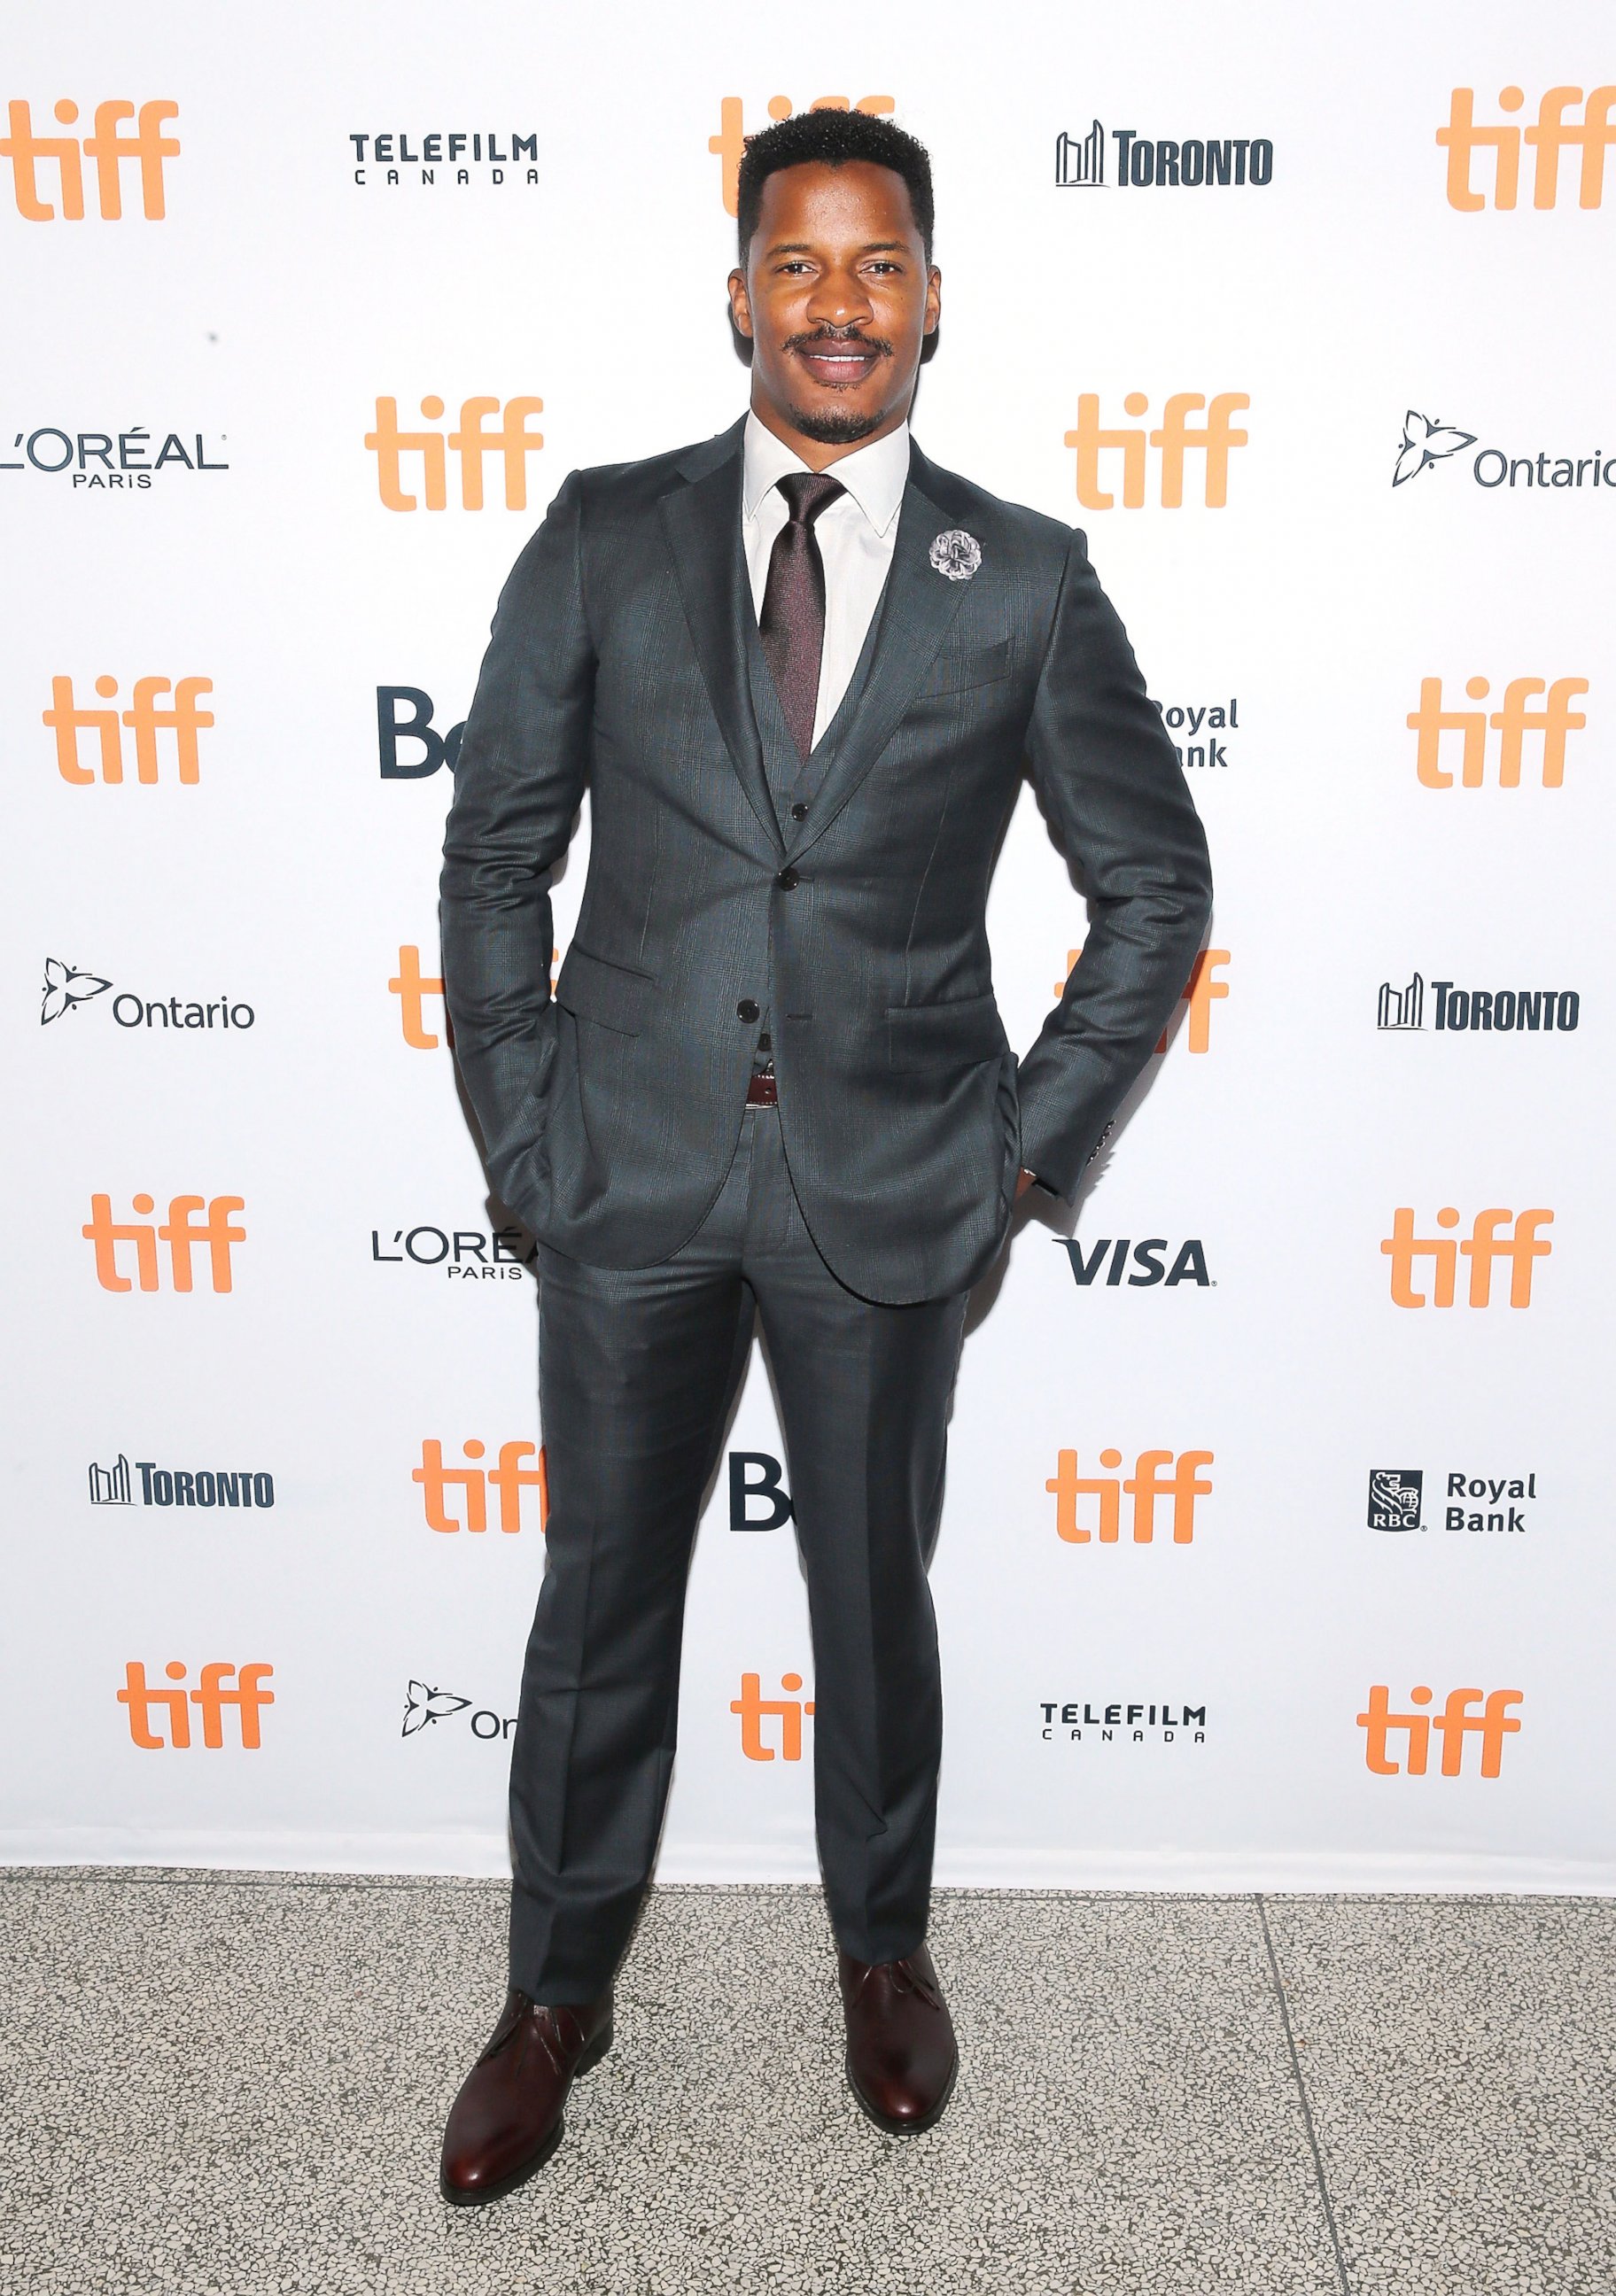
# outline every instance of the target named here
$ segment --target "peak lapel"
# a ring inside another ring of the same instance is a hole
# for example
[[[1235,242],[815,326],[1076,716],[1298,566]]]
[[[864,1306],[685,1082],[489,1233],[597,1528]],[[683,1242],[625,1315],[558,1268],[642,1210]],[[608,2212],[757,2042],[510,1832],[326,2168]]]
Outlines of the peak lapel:
[[[747,666],[747,627],[753,609],[742,537],[742,429],[739,424],[711,447],[701,449],[684,464],[684,478],[660,503],[690,633],[714,710],[747,799],[775,850],[783,850],[750,698]]]
[[[790,845],[792,859],[823,835],[874,765],[926,677],[962,604],[968,582],[947,578],[931,563],[930,548],[937,535],[956,523],[921,485],[930,470],[915,449],[899,515],[891,568],[881,606],[873,659],[850,723],[841,738],[803,832]]]

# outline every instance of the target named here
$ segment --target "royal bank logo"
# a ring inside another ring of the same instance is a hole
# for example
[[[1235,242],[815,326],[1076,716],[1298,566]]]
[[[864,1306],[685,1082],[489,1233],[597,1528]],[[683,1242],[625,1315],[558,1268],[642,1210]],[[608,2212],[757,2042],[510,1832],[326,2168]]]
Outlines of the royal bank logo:
[[[1387,1470],[1378,1469],[1370,1472],[1366,1520],[1369,1528],[1384,1532],[1406,1532],[1422,1529],[1423,1473],[1420,1469]]]
[[[414,1677],[407,1684],[400,1734],[403,1739],[415,1738],[446,1722],[465,1725],[472,1737],[482,1742],[504,1742],[516,1727],[516,1716],[503,1717],[496,1710],[477,1707],[470,1698],[430,1685]]]
[[[352,181],[361,188],[396,188],[406,183],[422,187],[437,187],[441,174],[444,187],[537,186],[539,179],[537,165],[537,132],[393,129],[379,132],[349,132],[348,138],[353,152]]]
[[[739,96],[721,98],[719,132],[709,137],[708,151],[719,160],[721,193],[725,211],[732,219],[737,216],[739,165],[751,132],[745,127],[743,100]],[[872,116],[889,116],[896,110],[895,99],[887,94],[864,95],[852,102],[844,95],[829,95],[815,98],[807,108],[811,111],[855,111]],[[768,98],[766,109],[769,121],[777,122],[793,116],[799,108],[790,96],[777,94]]]
[[[412,1481],[421,1488],[426,1527],[437,1533],[484,1533],[490,1528],[490,1495],[496,1501],[496,1525],[501,1533],[518,1534],[525,1528],[546,1529],[549,1507],[546,1458],[542,1447],[529,1440],[508,1440],[498,1446],[496,1464],[484,1465],[488,1447],[480,1438],[463,1441],[461,1463],[446,1464],[442,1441],[431,1438],[422,1441],[421,1464],[412,1471]],[[530,1493],[534,1504],[524,1513],[524,1496]]]
[[[1473,88],[1453,89],[1448,122],[1435,131],[1435,143],[1447,153],[1446,193],[1448,205],[1463,212],[1515,209],[1521,187],[1522,147],[1532,155],[1532,207],[1549,211],[1571,201],[1560,168],[1563,154],[1575,153],[1576,204],[1585,210],[1600,208],[1604,196],[1606,152],[1616,138],[1612,115],[1616,104],[1616,85],[1583,89],[1571,84],[1550,86],[1539,98],[1536,121],[1523,128],[1513,121],[1477,124]],[[1497,105],[1505,114],[1520,113],[1527,102],[1523,87],[1513,84],[1500,90]],[[1490,153],[1490,170],[1477,156]]]
[[[166,217],[165,162],[180,155],[179,140],[165,133],[165,124],[178,118],[178,106],[174,102],[107,100],[94,106],[92,134],[36,133],[30,102],[12,98],[8,104],[6,134],[0,140],[0,158],[10,162],[16,212],[29,222],[78,221],[86,219],[86,160],[100,219],[125,220],[126,170],[134,168],[143,219],[160,222]],[[73,129],[80,121],[80,106],[70,98],[54,103],[52,115],[58,129]]]
[[[1489,492],[1500,488],[1555,490],[1616,488],[1616,455],[1604,456],[1602,449],[1567,455],[1547,449],[1516,455],[1497,447],[1484,447],[1469,461],[1472,481]],[[1404,486],[1433,467],[1446,464],[1476,445],[1478,437],[1411,408],[1405,413],[1402,435],[1393,465],[1392,487]]]
[[[1441,676],[1422,678],[1418,707],[1408,714],[1405,723],[1415,735],[1415,771],[1422,786],[1445,791],[1456,785],[1452,752],[1457,750],[1458,787],[1521,788],[1524,772],[1546,790],[1563,786],[1569,735],[1587,729],[1587,716],[1571,704],[1589,690],[1587,678],[1563,676],[1551,681],[1530,676],[1508,679],[1497,709],[1456,708],[1446,701]],[[1489,679],[1478,674],[1466,680],[1465,693],[1472,702],[1484,702],[1492,692]]]
[[[378,686],[376,697],[380,774],[383,780],[413,780],[427,778],[447,765],[451,774],[455,771],[465,727],[463,719],[440,734],[433,725],[434,703],[423,690],[405,686]],[[404,743],[413,744],[410,754],[401,750]]]
[[[543,411],[543,398],[523,395],[503,402],[496,397],[472,397],[462,402],[457,425],[448,430],[400,428],[397,398],[377,397],[373,428],[365,435],[364,447],[375,456],[377,488],[382,506],[395,512],[440,512],[447,509],[448,458],[455,457],[458,472],[459,507],[472,512],[485,508],[485,460],[491,455],[498,457],[506,510],[528,508],[528,460],[544,447],[543,435],[528,428],[529,417]],[[443,398],[431,394],[419,401],[421,415],[430,423],[441,422],[447,411]]]
[[[1440,1712],[1429,1713],[1434,1693],[1429,1685],[1415,1685],[1407,1695],[1414,1712],[1391,1710],[1390,1685],[1380,1684],[1370,1686],[1366,1709],[1355,1718],[1366,1734],[1365,1754],[1366,1767],[1377,1775],[1426,1775],[1433,1728],[1441,1739],[1440,1776],[1455,1778],[1466,1772],[1466,1746],[1473,1740],[1478,1743],[1478,1759],[1472,1773],[1489,1781],[1500,1777],[1505,1738],[1520,1732],[1522,1723],[1508,1710],[1524,1702],[1522,1691],[1458,1688],[1449,1692]],[[1392,1738],[1395,1732],[1400,1741],[1394,1758]]]
[[[94,1003],[114,987],[110,980],[53,957],[45,959],[40,1018],[44,1026],[89,1007],[110,1012],[116,1025],[122,1029],[242,1031],[255,1025],[256,1010],[246,1002],[226,996],[199,1000],[175,996],[152,999],[130,990],[119,990],[103,1008]]]
[[[1207,1705],[1164,1699],[1112,1701],[1079,1699],[1038,1702],[1042,1721],[1039,1734],[1044,1741],[1096,1745],[1126,1744],[1195,1745],[1206,1742]]]
[[[520,1281],[525,1266],[532,1261],[537,1248],[523,1230],[513,1226],[494,1230],[447,1230],[424,1223],[407,1231],[395,1230],[388,1236],[375,1228],[370,1232],[372,1264],[405,1265],[441,1272],[452,1281]]]
[[[1194,1539],[1196,1500],[1210,1494],[1214,1486],[1200,1472],[1214,1463],[1210,1450],[1146,1450],[1138,1454],[1132,1475],[1123,1476],[1124,1453],[1112,1447],[1097,1453],[1102,1474],[1079,1474],[1080,1454],[1075,1448],[1058,1451],[1055,1475],[1046,1481],[1045,1489],[1055,1498],[1055,1534],[1067,1544],[1120,1544],[1123,1497],[1130,1498],[1130,1544],[1153,1544],[1156,1536],[1158,1502],[1169,1502],[1171,1543],[1185,1546]]]
[[[52,678],[52,703],[42,714],[42,723],[53,734],[57,770],[70,786],[120,785],[126,777],[125,731],[132,736],[134,776],[138,784],[153,785],[168,778],[165,758],[180,785],[196,785],[201,773],[199,735],[216,725],[212,713],[199,707],[201,697],[213,692],[213,681],[198,676],[174,680],[151,675],[134,679],[129,708],[80,706],[70,675]],[[119,690],[118,679],[104,674],[94,680],[94,691],[103,704],[116,701]],[[89,763],[85,762],[84,738],[93,737]]]
[[[1051,1239],[1067,1252],[1074,1282],[1079,1288],[1175,1288],[1186,1283],[1203,1289],[1210,1286],[1202,1240],[1192,1237],[1175,1246],[1167,1238],[1128,1239],[1096,1239],[1091,1245],[1076,1237]]]
[[[1188,770],[1210,767],[1227,768],[1227,743],[1214,737],[1224,733],[1239,730],[1237,696],[1206,705],[1153,702],[1172,741],[1180,766]]]
[[[1451,980],[1433,980],[1430,984],[1431,1021],[1434,1032],[1530,1033],[1571,1033],[1579,1026],[1580,996],[1577,990],[1548,988],[1460,988]],[[1427,983],[1416,971],[1406,984],[1381,983],[1377,1002],[1377,1029],[1393,1032],[1423,1032],[1427,1008]]]
[[[1064,444],[1075,453],[1077,496],[1085,508],[1100,512],[1115,507],[1119,485],[1122,507],[1137,510],[1151,501],[1166,509],[1183,508],[1191,472],[1199,481],[1198,502],[1209,510],[1226,507],[1231,455],[1249,443],[1249,432],[1234,427],[1231,417],[1251,406],[1247,393],[1170,393],[1154,429],[1136,419],[1147,415],[1151,401],[1145,393],[1132,390],[1122,398],[1123,413],[1136,421],[1133,426],[1104,423],[1098,393],[1079,394],[1077,426],[1064,434]],[[1192,420],[1204,412],[1203,422]]]
[[[234,1289],[233,1246],[246,1241],[246,1229],[234,1224],[233,1215],[244,1210],[244,1199],[233,1196],[180,1195],[170,1200],[168,1218],[160,1223],[152,1217],[156,1208],[152,1195],[139,1193],[131,1197],[132,1210],[142,1218],[121,1221],[113,1219],[111,1194],[94,1192],[91,1197],[91,1218],[79,1233],[93,1247],[96,1280],[103,1290],[119,1293],[159,1292],[166,1268],[169,1291],[187,1294],[201,1287],[226,1295]],[[196,1281],[199,1253],[206,1284],[199,1287]],[[119,1250],[121,1246],[133,1246],[132,1254]],[[134,1275],[123,1272],[132,1264]]]
[[[70,472],[71,488],[89,491],[147,491],[164,472],[218,472],[231,468],[218,450],[226,436],[221,433],[211,447],[204,433],[166,433],[154,449],[155,434],[143,425],[119,433],[79,432],[48,425],[14,432],[10,453],[21,459],[0,458],[0,472],[28,472],[55,477]]]
[[[1549,1256],[1554,1247],[1541,1231],[1554,1221],[1554,1211],[1538,1208],[1514,1214],[1504,1208],[1489,1208],[1476,1214],[1469,1234],[1416,1235],[1415,1209],[1404,1205],[1395,1210],[1391,1235],[1381,1241],[1380,1250],[1389,1260],[1391,1301],[1401,1308],[1454,1308],[1459,1259],[1469,1261],[1467,1305],[1482,1310],[1493,1304],[1495,1267],[1502,1261],[1509,1269],[1507,1303],[1512,1309],[1525,1309],[1531,1305],[1533,1268],[1537,1261]],[[1442,1207],[1435,1216],[1438,1228],[1456,1231],[1462,1216],[1455,1207]],[[1416,1278],[1430,1289],[1416,1289]]]
[[[267,1471],[166,1468],[149,1459],[135,1462],[135,1472],[140,1478],[140,1504],[143,1507],[247,1510],[270,1510],[275,1504],[274,1476]],[[112,1466],[88,1465],[89,1502],[95,1506],[129,1506],[135,1504],[128,1457],[121,1452]]]
[[[1115,144],[1114,179],[1118,188],[1176,188],[1266,187],[1272,180],[1275,151],[1271,138],[1169,139],[1146,137],[1133,128],[1112,129],[1109,141]],[[1085,135],[1059,134],[1055,144],[1054,181],[1060,188],[1105,188],[1107,184],[1107,135],[1097,118]]]

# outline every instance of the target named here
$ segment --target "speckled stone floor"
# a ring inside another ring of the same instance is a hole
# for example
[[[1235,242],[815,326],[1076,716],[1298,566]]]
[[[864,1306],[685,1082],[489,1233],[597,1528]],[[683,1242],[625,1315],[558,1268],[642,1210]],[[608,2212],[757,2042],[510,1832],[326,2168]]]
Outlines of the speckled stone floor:
[[[963,2079],[946,2120],[919,2140],[883,2139],[844,2092],[831,1951],[818,1894],[800,1889],[669,1889],[653,1894],[621,1980],[614,2052],[573,2094],[566,2143],[539,2179],[488,2211],[447,2211],[434,2187],[440,2118],[502,1996],[503,1891],[485,1882],[135,1872],[0,1874],[10,2014],[0,2064],[0,2291],[40,2296],[1612,2296],[1616,2267],[1616,1904],[1548,1898],[1277,1898],[942,1892],[931,1937],[963,2043]]]

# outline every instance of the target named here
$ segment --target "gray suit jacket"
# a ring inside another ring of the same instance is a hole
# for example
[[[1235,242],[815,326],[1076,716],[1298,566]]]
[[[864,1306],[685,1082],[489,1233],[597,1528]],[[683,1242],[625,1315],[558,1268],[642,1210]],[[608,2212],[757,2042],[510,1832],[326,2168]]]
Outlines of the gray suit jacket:
[[[1003,1240],[1021,1167],[1068,1194],[1180,996],[1210,915],[1206,841],[1176,757],[1078,532],[996,497],[913,452],[890,574],[858,677],[815,752],[804,817],[775,805],[752,701],[758,640],[741,533],[740,425],[693,450],[569,475],[504,588],[459,756],[441,882],[442,964],[457,1059],[481,1128],[492,1185],[540,1239],[579,1261],[624,1269],[665,1260],[696,1230],[720,1188],[737,1142],[761,1007],[771,1015],[782,1129],[793,1179],[816,1245],[844,1284],[873,1300],[902,1304],[960,1291],[983,1274]],[[1018,1064],[995,1006],[984,917],[990,873],[1024,763],[1095,906],[1083,955],[1033,1047]],[[592,848],[577,930],[551,998],[551,879],[588,788]],[[949,579],[931,563],[934,537],[965,530],[981,550],[972,578]]]

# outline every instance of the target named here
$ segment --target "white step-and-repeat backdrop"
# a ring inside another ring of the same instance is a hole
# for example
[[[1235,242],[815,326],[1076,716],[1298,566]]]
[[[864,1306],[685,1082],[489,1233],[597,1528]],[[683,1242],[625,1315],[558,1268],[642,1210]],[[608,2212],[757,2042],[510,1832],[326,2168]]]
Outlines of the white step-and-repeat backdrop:
[[[972,1313],[936,1571],[949,1716],[939,1876],[956,1882],[1614,1888],[1609,1655],[1616,1607],[1607,1418],[1612,813],[1616,52],[1593,4],[1299,11],[1276,0],[1115,9],[868,4],[826,30],[733,4],[530,9],[299,0],[250,19],[190,0],[135,11],[99,2],[12,28],[0,165],[9,311],[0,449],[4,514],[9,1242],[4,1856],[20,1858],[497,1872],[518,1666],[545,1554],[530,1246],[489,1201],[457,1098],[439,979],[435,871],[459,733],[501,578],[567,471],[709,436],[745,403],[723,301],[741,137],[812,102],[895,112],[933,152],[946,318],[915,421],[934,458],[1087,529],[1210,829],[1217,922],[1161,1053],[1074,1217],[1030,1217]],[[756,1361],[699,1540],[664,1878],[809,1875],[813,1673],[781,1435]],[[1085,914],[1029,793],[1014,816],[990,911],[997,984],[1013,1040],[1029,1042],[1084,937]],[[563,948],[587,867],[587,819],[556,892]]]

